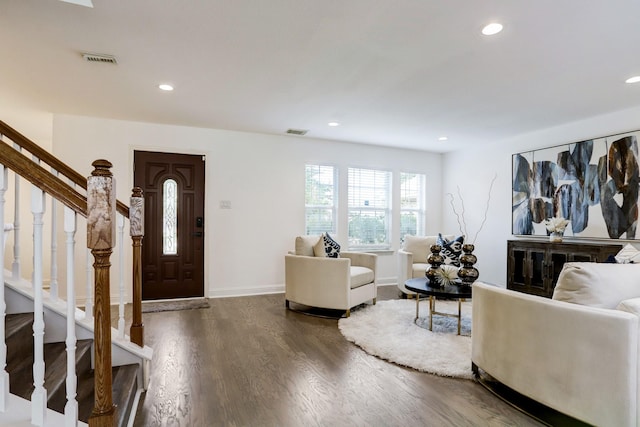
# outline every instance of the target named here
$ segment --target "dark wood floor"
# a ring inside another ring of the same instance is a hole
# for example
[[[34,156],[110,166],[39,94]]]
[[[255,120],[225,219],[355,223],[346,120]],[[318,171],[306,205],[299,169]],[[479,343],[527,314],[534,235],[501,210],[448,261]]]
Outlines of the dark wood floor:
[[[283,294],[275,295],[219,299],[210,300],[210,309],[202,309],[144,314],[146,343],[154,348],[149,390],[142,396],[134,426],[478,426],[541,426],[537,422],[500,400],[474,381],[444,378],[401,367],[369,355],[343,338],[337,327],[337,320],[316,317],[285,310]],[[379,299],[397,298],[396,287],[380,287]]]

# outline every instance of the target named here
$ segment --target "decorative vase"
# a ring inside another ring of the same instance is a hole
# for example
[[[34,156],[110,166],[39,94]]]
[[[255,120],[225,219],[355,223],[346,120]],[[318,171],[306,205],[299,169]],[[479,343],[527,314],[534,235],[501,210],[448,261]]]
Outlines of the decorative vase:
[[[444,261],[444,257],[439,253],[443,248],[439,245],[435,244],[430,247],[431,254],[428,256],[427,261],[430,265],[430,268],[426,270],[425,274],[431,285],[432,286],[441,286],[441,284],[438,275],[438,271],[441,265]]]
[[[549,241],[554,243],[558,243],[562,242],[563,238],[563,232],[551,232],[549,236]]]
[[[475,248],[473,244],[464,244],[462,248],[463,253],[460,257],[460,261],[462,265],[458,270],[458,276],[461,280],[463,285],[471,285],[479,276],[479,271],[473,266],[477,261],[477,257],[472,253]]]

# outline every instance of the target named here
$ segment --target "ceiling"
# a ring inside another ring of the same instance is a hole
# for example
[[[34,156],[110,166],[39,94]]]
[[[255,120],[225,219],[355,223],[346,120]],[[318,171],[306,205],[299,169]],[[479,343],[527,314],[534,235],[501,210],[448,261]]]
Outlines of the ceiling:
[[[93,9],[55,0],[1,0],[0,5],[0,96],[49,112],[283,135],[288,128],[308,130],[307,137],[445,152],[502,140],[511,136],[640,105],[640,84],[624,84],[626,78],[640,74],[640,3],[636,0],[539,0],[535,1],[489,0],[481,1],[431,0],[93,0]],[[118,65],[84,62],[81,52],[109,54],[117,58]],[[504,30],[493,37],[482,36],[481,27],[493,21],[502,22]],[[174,92],[160,92],[159,83],[173,83]],[[336,127],[326,126],[332,120],[342,124]]]

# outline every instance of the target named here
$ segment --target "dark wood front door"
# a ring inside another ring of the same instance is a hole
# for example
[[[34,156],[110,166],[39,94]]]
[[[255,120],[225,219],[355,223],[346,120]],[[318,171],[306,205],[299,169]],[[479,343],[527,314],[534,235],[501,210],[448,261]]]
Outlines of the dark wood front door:
[[[134,185],[143,188],[145,202],[144,233],[142,252],[142,300],[194,297],[204,297],[204,157],[197,155],[134,151]]]

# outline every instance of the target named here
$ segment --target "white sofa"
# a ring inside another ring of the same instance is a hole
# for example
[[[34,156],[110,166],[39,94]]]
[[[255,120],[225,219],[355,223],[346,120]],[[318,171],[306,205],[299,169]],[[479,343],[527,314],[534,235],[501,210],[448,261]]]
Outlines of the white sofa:
[[[412,296],[414,292],[407,290],[404,284],[408,279],[417,278],[425,277],[426,270],[429,266],[427,259],[430,254],[430,247],[436,243],[438,236],[415,236],[406,234],[404,238],[402,246],[398,251],[398,279],[397,286],[402,292]],[[453,239],[454,235],[448,235],[444,238]]]
[[[640,264],[567,263],[561,273],[552,300],[517,292],[479,282],[473,284],[472,337],[472,363],[475,371],[479,368],[508,387],[558,411],[590,424],[601,426],[640,426],[640,300]]]
[[[340,252],[340,258],[327,258],[319,247],[318,240],[321,236],[298,236],[296,240],[296,251],[285,256],[285,304],[288,309],[291,302],[313,307],[342,310],[346,310],[346,316],[349,317],[351,308],[363,303],[370,301],[375,305],[377,297],[377,286],[376,277],[377,255],[368,253]]]

